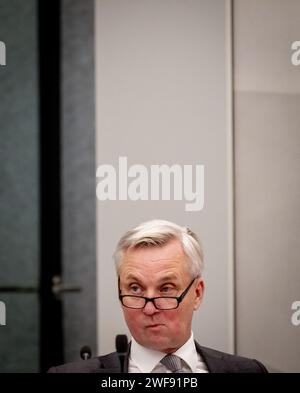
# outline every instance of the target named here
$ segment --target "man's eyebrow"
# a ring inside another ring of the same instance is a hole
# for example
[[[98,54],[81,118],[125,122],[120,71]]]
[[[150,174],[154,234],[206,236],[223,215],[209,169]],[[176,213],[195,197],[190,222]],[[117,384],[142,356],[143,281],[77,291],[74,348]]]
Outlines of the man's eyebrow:
[[[179,280],[179,278],[177,275],[173,274],[167,274],[166,276],[162,276],[158,281],[157,284],[160,285],[163,283],[170,282],[176,282],[176,284]],[[140,278],[136,275],[132,273],[127,274],[129,275],[125,275],[124,280],[124,282],[132,281],[143,282],[142,278]]]
[[[176,282],[176,284],[179,280],[179,277],[178,276],[174,274],[172,274],[164,276],[159,279],[158,283],[172,282]]]
[[[129,275],[125,275],[124,280],[125,281],[136,281],[141,282],[142,280],[137,276],[131,273],[127,274]]]

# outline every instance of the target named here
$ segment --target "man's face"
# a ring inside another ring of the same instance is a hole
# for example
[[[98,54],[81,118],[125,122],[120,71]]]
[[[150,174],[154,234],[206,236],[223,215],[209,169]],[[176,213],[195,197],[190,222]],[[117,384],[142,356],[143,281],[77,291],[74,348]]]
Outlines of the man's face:
[[[176,239],[169,242],[165,245],[158,247],[148,247],[136,249],[129,249],[124,255],[120,270],[120,287],[122,295],[134,295],[148,297],[179,296],[188,286],[194,277],[190,275],[187,262],[180,241]],[[190,338],[193,312],[199,307],[203,296],[204,284],[202,279],[197,278],[182,301],[177,309],[169,310],[157,310],[152,302],[148,302],[143,309],[131,309],[123,306],[125,320],[132,335],[139,344],[145,347],[169,353],[182,346]]]

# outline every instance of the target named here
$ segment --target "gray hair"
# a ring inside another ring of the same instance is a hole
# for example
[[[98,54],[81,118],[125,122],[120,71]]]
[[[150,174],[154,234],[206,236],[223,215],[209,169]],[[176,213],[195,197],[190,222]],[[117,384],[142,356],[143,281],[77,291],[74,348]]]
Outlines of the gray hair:
[[[177,239],[181,242],[185,255],[186,254],[189,265],[190,272],[192,277],[201,276],[204,265],[204,258],[201,244],[195,233],[186,227],[182,227],[174,223],[163,220],[152,220],[141,224],[135,228],[126,232],[121,238],[118,243],[114,255],[113,255],[117,272],[119,274],[120,267],[122,263],[123,255],[129,248],[156,247],[162,246],[170,241],[170,240]]]

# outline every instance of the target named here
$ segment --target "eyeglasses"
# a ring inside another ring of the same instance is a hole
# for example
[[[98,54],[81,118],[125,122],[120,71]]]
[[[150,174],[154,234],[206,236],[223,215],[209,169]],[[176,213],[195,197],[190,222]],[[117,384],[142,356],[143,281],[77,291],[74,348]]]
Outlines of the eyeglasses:
[[[191,287],[195,280],[198,276],[193,279],[189,285],[183,292],[179,297],[155,297],[151,298],[133,295],[121,295],[120,284],[120,278],[119,281],[119,300],[121,301],[122,305],[128,308],[137,309],[143,309],[148,302],[152,302],[156,309],[163,310],[170,310],[178,308],[179,304],[181,303]]]

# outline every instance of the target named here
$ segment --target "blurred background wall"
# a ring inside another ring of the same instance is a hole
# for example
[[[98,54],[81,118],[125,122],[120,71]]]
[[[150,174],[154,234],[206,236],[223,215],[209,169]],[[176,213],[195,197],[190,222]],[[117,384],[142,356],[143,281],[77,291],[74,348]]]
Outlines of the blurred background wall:
[[[0,68],[1,101],[0,106],[1,140],[0,147],[1,161],[0,176],[1,180],[0,205],[1,224],[0,229],[0,299],[6,303],[7,318],[6,326],[0,326],[0,372],[35,372],[46,369],[51,364],[49,346],[58,354],[57,362],[78,360],[81,346],[87,342],[96,354],[96,286],[95,273],[96,267],[95,170],[94,71],[94,1],[68,0],[47,2],[50,26],[48,35],[41,37],[41,5],[38,1],[0,0],[0,39],[7,45],[7,65]],[[57,77],[59,100],[55,96],[51,102],[53,92],[45,83],[45,79],[53,80],[53,46],[59,53],[57,60],[60,73]],[[53,277],[57,275],[61,279],[66,291],[60,293],[58,299],[54,295]],[[45,122],[51,125],[54,115],[59,117],[58,128],[44,127]],[[52,8],[58,9],[59,22],[50,19]],[[52,178],[58,178],[56,190],[51,187]],[[44,106],[56,106],[51,114],[51,108],[41,111]],[[54,303],[54,308],[48,308],[48,301],[45,297]],[[60,204],[57,209],[52,202],[52,198]],[[54,157],[47,162],[47,151]],[[53,143],[52,134],[58,136]],[[59,42],[54,41],[58,32]],[[45,51],[42,57],[40,45]],[[56,32],[57,22],[61,28]],[[55,216],[54,225],[50,216]],[[68,291],[76,288],[79,292]]]
[[[238,353],[259,358],[271,367],[279,371],[300,372],[300,328],[291,324],[292,303],[300,298],[300,265],[299,261],[300,249],[299,237],[300,231],[299,203],[300,199],[300,179],[299,175],[300,161],[300,67],[292,64],[291,59],[293,52],[290,45],[300,37],[300,1],[290,0],[284,2],[277,0],[250,1],[240,0],[234,2],[234,34],[235,162],[235,171],[236,259],[236,340]]]
[[[0,90],[1,94],[0,113],[1,134],[0,151],[1,162],[0,171],[0,221],[0,287],[16,287],[24,290],[20,292],[16,291],[11,292],[1,291],[0,299],[6,303],[7,326],[0,326],[0,344],[1,350],[0,371],[37,371],[39,366],[39,298],[37,289],[39,285],[39,170],[38,114],[37,17],[35,0],[25,2],[0,0],[0,40],[6,44],[6,66],[0,66]]]
[[[141,164],[148,168],[149,178],[151,165],[195,165],[204,164],[204,209],[193,212],[186,211],[186,201],[174,201],[172,188],[170,201],[153,201],[150,197],[151,184],[149,180],[149,201],[98,201],[97,227],[98,231],[98,343],[100,353],[114,350],[114,336],[126,330],[117,295],[117,282],[111,255],[119,237],[127,230],[144,221],[156,218],[166,219],[192,228],[203,241],[206,259],[205,277],[207,281],[207,292],[201,311],[195,314],[194,327],[195,337],[205,345],[219,348],[225,351],[233,351],[233,289],[231,208],[229,198],[232,177],[231,170],[232,151],[228,143],[231,138],[226,109],[231,88],[227,81],[230,55],[226,51],[230,34],[226,18],[226,2],[157,0],[151,1],[144,0],[106,1],[96,1],[96,70],[97,164],[111,164],[118,170],[118,157],[127,156],[128,165]]]

